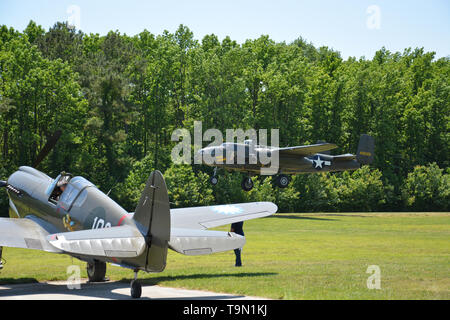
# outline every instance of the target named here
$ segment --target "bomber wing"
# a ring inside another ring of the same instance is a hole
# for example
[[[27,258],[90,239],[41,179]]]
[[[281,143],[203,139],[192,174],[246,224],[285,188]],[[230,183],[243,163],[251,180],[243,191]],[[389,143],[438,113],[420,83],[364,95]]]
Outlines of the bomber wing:
[[[337,145],[330,143],[319,143],[319,144],[300,146],[289,147],[281,148],[276,149],[271,152],[278,151],[280,155],[289,155],[304,156],[308,156],[337,148]]]

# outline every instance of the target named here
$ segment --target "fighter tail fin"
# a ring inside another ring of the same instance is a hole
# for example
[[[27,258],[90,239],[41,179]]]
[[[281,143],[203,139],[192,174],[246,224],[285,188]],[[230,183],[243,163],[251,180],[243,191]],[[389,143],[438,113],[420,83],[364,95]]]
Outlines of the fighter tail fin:
[[[143,258],[146,271],[153,272],[160,272],[164,270],[166,263],[168,244],[170,237],[170,206],[167,188],[162,174],[158,171],[153,171],[148,180],[135,212],[133,219],[140,224],[141,230],[146,238],[147,248]]]
[[[361,135],[360,140],[358,146],[356,158],[359,163],[362,164],[370,164],[373,162],[375,153],[375,142],[373,137],[366,134],[362,134],[364,135]]]

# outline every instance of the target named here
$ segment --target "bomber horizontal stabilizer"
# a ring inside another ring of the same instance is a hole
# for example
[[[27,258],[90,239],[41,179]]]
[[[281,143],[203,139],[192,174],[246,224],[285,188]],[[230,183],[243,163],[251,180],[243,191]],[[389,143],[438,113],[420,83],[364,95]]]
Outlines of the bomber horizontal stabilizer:
[[[279,151],[281,155],[282,154],[289,155],[304,156],[308,156],[319,153],[337,148],[337,145],[330,143],[319,143],[319,144],[300,146],[291,147],[279,148],[271,151]]]
[[[356,155],[350,154],[343,154],[341,155],[333,156],[333,161],[348,161],[356,159]]]

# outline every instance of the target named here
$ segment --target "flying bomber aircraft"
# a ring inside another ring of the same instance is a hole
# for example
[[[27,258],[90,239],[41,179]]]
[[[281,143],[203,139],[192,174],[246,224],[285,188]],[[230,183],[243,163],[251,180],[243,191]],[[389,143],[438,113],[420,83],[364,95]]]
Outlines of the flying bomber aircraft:
[[[329,150],[337,148],[336,144],[328,143],[320,143],[312,145],[279,148],[255,145],[252,140],[246,140],[243,144],[226,142],[219,146],[211,146],[200,150],[199,153],[202,157],[203,164],[214,167],[214,173],[210,180],[211,184],[215,185],[218,183],[217,168],[223,168],[229,171],[237,171],[246,172],[247,176],[243,177],[241,185],[243,190],[250,191],[253,187],[253,182],[250,176],[256,174],[261,174],[263,169],[267,168],[268,164],[261,161],[262,157],[270,158],[277,157],[278,161],[278,165],[275,169],[275,177],[274,181],[277,186],[281,188],[285,188],[290,184],[290,179],[287,175],[293,174],[310,173],[326,171],[332,172],[358,169],[361,165],[372,163],[374,158],[374,138],[368,135],[361,135],[356,155],[350,154],[333,155],[327,154]],[[213,159],[212,163],[209,159]]]
[[[131,297],[140,298],[142,289],[137,279],[137,271],[154,272],[162,272],[165,268],[168,248],[185,255],[201,255],[241,248],[245,243],[245,237],[229,232],[211,231],[207,229],[236,222],[269,216],[277,211],[277,206],[269,202],[262,202],[175,209],[171,209],[166,185],[162,174],[158,170],[151,173],[134,213],[128,212],[83,177],[76,177],[64,172],[54,179],[32,167],[22,166],[5,181],[0,181],[0,188],[6,188],[9,198],[9,218],[0,218],[0,246],[33,249],[62,254],[66,254],[87,262],[87,271],[90,282],[103,281],[106,271],[106,263],[110,263],[134,270],[135,275],[131,285]],[[44,147],[43,153],[48,153],[51,148]],[[41,153],[37,158],[42,161]]]

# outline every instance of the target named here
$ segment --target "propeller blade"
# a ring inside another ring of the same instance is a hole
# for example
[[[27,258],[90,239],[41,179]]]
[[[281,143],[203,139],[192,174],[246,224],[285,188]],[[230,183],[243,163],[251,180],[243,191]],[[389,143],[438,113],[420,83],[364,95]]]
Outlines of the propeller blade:
[[[48,140],[36,158],[36,159],[33,164],[32,167],[37,168],[39,165],[46,157],[54,147],[61,136],[62,135],[62,131],[61,130],[57,130]]]

